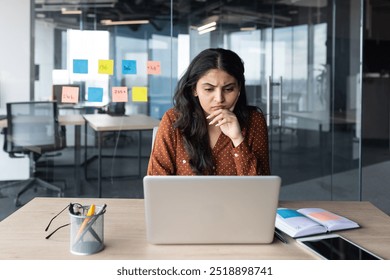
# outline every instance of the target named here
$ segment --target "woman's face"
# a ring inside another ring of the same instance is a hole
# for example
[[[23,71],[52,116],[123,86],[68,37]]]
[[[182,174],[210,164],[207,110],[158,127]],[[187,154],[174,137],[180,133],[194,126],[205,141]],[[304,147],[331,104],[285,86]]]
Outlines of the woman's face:
[[[227,109],[233,111],[235,105],[238,99],[240,92],[240,88],[236,79],[223,70],[217,69],[212,69],[199,79],[196,85],[194,95],[198,97],[202,108],[207,115],[216,110],[221,109]]]

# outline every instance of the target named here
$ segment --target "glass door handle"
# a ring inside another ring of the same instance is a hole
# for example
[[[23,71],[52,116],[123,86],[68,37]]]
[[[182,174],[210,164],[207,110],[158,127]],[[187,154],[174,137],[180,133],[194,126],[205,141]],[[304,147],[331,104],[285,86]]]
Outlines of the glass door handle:
[[[278,107],[279,113],[278,118],[279,116],[278,123],[280,129],[282,125],[282,96],[283,84],[283,80],[281,75],[279,79],[279,85],[278,83],[279,89],[279,100]]]
[[[280,128],[282,125],[282,120],[281,116],[282,112],[282,88],[283,80],[281,75],[278,82],[273,82],[271,77],[270,75],[267,81],[267,97],[266,95],[267,101],[267,105],[266,103],[267,109],[267,119],[266,117],[267,124],[269,127],[271,118],[274,119],[278,119],[278,124]],[[273,93],[273,87],[275,86],[279,86],[278,101],[278,115],[272,115],[272,105],[271,100]]]

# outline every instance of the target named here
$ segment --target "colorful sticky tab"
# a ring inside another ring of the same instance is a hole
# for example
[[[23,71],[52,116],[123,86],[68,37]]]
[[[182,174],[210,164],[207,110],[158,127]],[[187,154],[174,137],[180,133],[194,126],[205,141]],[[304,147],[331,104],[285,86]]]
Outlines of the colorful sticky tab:
[[[132,90],[132,101],[135,102],[147,102],[148,100],[148,88],[146,87],[133,87]]]
[[[148,61],[147,64],[147,74],[153,75],[157,75],[161,74],[160,61]]]
[[[114,63],[114,61],[112,60],[99,60],[98,63],[98,73],[100,74],[104,74],[113,75]]]
[[[73,73],[86,74],[88,74],[88,60],[82,59],[74,59],[73,62]]]
[[[79,87],[63,86],[62,89],[61,99],[62,103],[78,103],[79,97]]]
[[[303,216],[302,214],[295,210],[291,209],[277,209],[277,214],[278,214],[283,218],[285,219],[290,218],[296,217]]]
[[[128,88],[126,87],[112,87],[112,101],[115,102],[127,102],[128,100]]]
[[[122,60],[122,74],[135,74],[137,73],[137,69],[136,60]]]
[[[93,102],[102,102],[103,98],[103,88],[91,87],[89,87],[88,90],[88,101]]]
[[[307,215],[310,217],[312,217],[318,220],[322,221],[339,220],[341,219],[341,217],[335,214],[325,211],[321,212],[314,212]]]

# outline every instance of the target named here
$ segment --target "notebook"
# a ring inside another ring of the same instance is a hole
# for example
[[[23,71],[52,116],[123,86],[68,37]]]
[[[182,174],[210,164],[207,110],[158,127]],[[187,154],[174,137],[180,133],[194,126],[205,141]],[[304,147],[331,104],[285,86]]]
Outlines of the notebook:
[[[264,244],[273,242],[275,226],[275,220],[281,182],[281,178],[277,176],[145,176],[143,180],[144,186],[145,217],[147,242],[154,244]]]

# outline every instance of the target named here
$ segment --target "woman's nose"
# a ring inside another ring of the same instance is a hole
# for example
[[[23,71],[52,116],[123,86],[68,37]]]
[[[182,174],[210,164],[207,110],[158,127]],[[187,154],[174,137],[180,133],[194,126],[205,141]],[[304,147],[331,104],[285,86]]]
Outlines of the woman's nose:
[[[215,93],[215,101],[219,103],[222,103],[224,100],[223,93],[221,89],[217,89]]]

